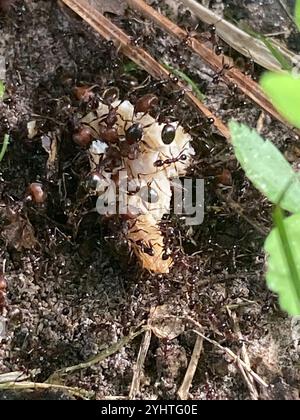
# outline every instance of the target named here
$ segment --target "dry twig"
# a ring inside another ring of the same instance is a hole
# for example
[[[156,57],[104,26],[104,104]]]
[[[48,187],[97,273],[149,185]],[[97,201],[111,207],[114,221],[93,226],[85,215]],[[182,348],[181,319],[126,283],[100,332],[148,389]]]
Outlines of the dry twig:
[[[247,363],[240,359],[240,357],[234,353],[231,349],[228,348],[223,346],[216,341],[211,339],[207,337],[202,333],[203,327],[195,320],[192,317],[188,316],[182,316],[184,317],[179,317],[194,324],[197,329],[192,331],[199,336],[204,340],[212,344],[225,353],[234,360],[235,363],[240,363],[240,364],[247,373],[247,374],[251,375],[256,382],[260,385],[266,388],[270,387],[269,386],[259,375],[255,373]],[[175,317],[173,318],[179,318],[177,317],[173,316]],[[171,319],[172,315],[170,315]]]
[[[180,399],[183,400],[187,400],[189,393],[190,388],[194,377],[199,360],[203,347],[203,338],[199,336],[197,336],[197,337],[191,358],[183,381],[177,393]]]
[[[71,374],[79,370],[83,370],[101,362],[110,356],[119,351],[130,342],[138,336],[144,332],[144,328],[142,328],[137,331],[132,333],[125,337],[124,337],[118,342],[109,347],[93,358],[89,361],[55,371],[48,379],[47,382],[51,384],[51,383],[58,382],[61,378],[67,374]]]
[[[30,371],[27,373],[21,372],[23,371],[18,371],[6,373],[0,375],[0,384],[2,384],[12,382],[19,382],[24,381],[31,377],[31,378],[36,376],[40,371],[39,369],[35,369],[35,370]]]
[[[188,46],[206,62],[211,68],[217,72],[222,71],[224,65],[223,58],[229,63],[230,59],[227,57],[222,57],[218,56],[203,43],[192,37],[187,37],[186,32],[166,17],[162,15],[142,0],[126,0],[129,5],[140,12],[143,15],[153,21],[171,35],[184,42],[187,42]],[[226,81],[231,84],[237,84],[240,90],[261,108],[278,120],[288,125],[289,125],[275,109],[269,100],[268,100],[258,84],[254,80],[244,75],[237,67],[233,67],[226,71],[225,71],[223,76]]]
[[[257,374],[243,361],[241,360],[239,356],[235,354],[232,350],[219,344],[218,342],[207,337],[203,334],[200,332],[196,330],[193,331],[206,341],[212,344],[218,348],[223,352],[224,352],[230,357],[235,361],[233,362],[239,363],[248,374],[252,376],[255,381],[260,385],[266,388],[268,388],[269,387],[267,383]],[[191,321],[195,323],[195,321],[191,319]]]
[[[141,377],[145,361],[150,344],[152,334],[151,329],[146,330],[146,331],[142,341],[137,359],[136,365],[134,369],[134,372],[130,390],[129,395],[129,399],[133,400],[139,392],[140,386]]]
[[[165,80],[169,79],[169,72],[148,53],[143,49],[133,45],[129,36],[93,7],[85,0],[61,0],[80,16],[103,37],[108,40],[112,40],[119,51],[120,51],[139,66],[144,69],[156,79]],[[186,89],[186,87],[182,82],[178,82],[178,86],[185,90],[185,94],[190,103],[206,117],[214,119],[214,125],[225,138],[229,139],[230,136],[229,131],[225,124],[210,111],[199,99],[195,97],[193,93]]]
[[[51,389],[60,390],[66,392],[78,397],[85,399],[89,399],[93,397],[95,393],[84,390],[84,389],[65,386],[63,385],[43,383],[27,382],[7,382],[3,384],[0,384],[0,390],[32,390]]]
[[[252,59],[261,66],[269,70],[278,72],[283,71],[280,63],[261,40],[254,37],[244,31],[237,26],[221,18],[212,11],[195,0],[177,0],[176,2],[184,4],[189,9],[201,20],[208,24],[215,24],[218,36],[224,40],[227,44],[244,56]],[[296,58],[296,54],[285,49],[282,45],[278,45],[275,43],[276,47],[288,62],[292,63]]]
[[[251,366],[250,361],[246,347],[240,328],[238,320],[236,314],[229,309],[227,307],[227,311],[230,317],[232,318],[233,322],[233,328],[235,333],[242,344],[241,351],[241,357],[245,364],[247,365],[248,369],[251,369]],[[248,371],[246,371],[240,362],[240,360],[237,360],[237,364],[240,370],[249,389],[252,400],[258,400],[259,395],[255,385],[254,379],[250,374]]]

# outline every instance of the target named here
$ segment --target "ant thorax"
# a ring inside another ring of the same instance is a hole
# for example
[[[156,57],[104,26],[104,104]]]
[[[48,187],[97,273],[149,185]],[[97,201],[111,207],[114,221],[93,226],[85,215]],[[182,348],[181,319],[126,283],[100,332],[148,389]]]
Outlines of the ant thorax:
[[[127,222],[126,236],[131,247],[144,268],[156,273],[167,273],[173,262],[172,257],[165,252],[164,245],[164,239],[159,227],[162,218],[165,214],[170,212],[172,193],[171,183],[172,179],[184,176],[194,154],[194,150],[191,145],[191,137],[178,122],[160,123],[148,113],[136,111],[140,109],[146,110],[147,106],[151,107],[158,101],[148,95],[139,99],[135,106],[126,100],[122,101],[118,100],[107,104],[101,102],[96,110],[89,113],[81,120],[81,124],[90,128],[94,139],[89,149],[89,155],[93,179],[96,183],[95,192],[99,197],[100,201],[122,202],[122,212],[119,206],[111,206],[107,212],[108,217],[116,208],[120,217],[124,217]],[[127,206],[124,212],[124,202]]]

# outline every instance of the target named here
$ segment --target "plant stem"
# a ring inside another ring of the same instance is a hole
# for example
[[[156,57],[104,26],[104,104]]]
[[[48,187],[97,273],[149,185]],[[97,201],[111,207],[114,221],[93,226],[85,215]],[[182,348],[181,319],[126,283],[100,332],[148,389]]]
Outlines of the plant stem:
[[[7,150],[7,149],[9,142],[9,135],[7,134],[5,134],[4,139],[0,153],[0,162],[2,161]]]
[[[296,296],[300,305],[300,281],[298,273],[297,268],[291,248],[289,242],[287,233],[284,224],[284,218],[282,209],[277,205],[273,214],[274,221],[279,233],[280,238],[284,254],[287,261],[288,267],[292,281],[291,287],[293,288]]]

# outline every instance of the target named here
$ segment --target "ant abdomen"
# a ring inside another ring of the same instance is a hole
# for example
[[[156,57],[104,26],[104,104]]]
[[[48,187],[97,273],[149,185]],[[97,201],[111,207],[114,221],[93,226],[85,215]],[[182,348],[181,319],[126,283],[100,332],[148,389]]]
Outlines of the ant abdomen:
[[[163,129],[161,135],[161,136],[163,143],[167,145],[172,143],[174,141],[176,134],[176,127],[175,127],[171,124],[166,124]]]

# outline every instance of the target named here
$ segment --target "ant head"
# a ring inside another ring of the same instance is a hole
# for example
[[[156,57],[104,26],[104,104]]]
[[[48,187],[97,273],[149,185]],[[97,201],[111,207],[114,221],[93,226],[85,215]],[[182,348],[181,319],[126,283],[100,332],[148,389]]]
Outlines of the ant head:
[[[104,91],[102,95],[103,103],[109,106],[110,106],[116,101],[119,99],[119,89],[116,87],[110,87]]]

